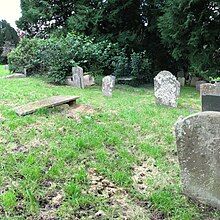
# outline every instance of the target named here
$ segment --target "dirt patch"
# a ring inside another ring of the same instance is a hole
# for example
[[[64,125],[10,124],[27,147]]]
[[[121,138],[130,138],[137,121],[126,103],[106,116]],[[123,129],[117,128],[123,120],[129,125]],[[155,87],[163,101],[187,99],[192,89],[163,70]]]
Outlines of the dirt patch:
[[[107,200],[108,206],[113,211],[112,215],[113,219],[123,219],[125,220],[138,218],[139,219],[146,219],[149,214],[146,209],[140,206],[132,200],[126,190],[122,188],[117,186],[113,183],[103,176],[97,173],[98,172],[94,169],[90,169],[88,173],[89,175],[90,183],[90,187],[88,193],[97,196],[101,197],[106,200]],[[98,210],[100,211],[96,212],[92,219],[97,219],[105,217],[105,212],[102,210]]]
[[[92,115],[96,112],[94,108],[93,107],[89,105],[77,104],[78,105],[74,105],[69,111],[68,110],[67,117],[75,119],[78,122],[80,122],[82,116],[91,115]]]
[[[134,182],[134,187],[139,193],[147,195],[145,196],[150,196],[151,192],[158,188],[162,188],[172,183],[172,178],[170,173],[162,172],[156,165],[156,160],[153,158],[148,158],[148,160],[144,161],[139,165],[135,165],[133,168],[133,174],[132,178]]]

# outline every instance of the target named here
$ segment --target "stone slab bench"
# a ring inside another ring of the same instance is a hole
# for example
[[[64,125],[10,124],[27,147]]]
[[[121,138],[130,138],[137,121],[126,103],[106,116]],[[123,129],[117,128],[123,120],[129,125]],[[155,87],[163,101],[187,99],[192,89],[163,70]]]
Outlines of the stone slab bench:
[[[54,96],[52,97],[51,97],[34,102],[26,104],[22,106],[20,106],[14,109],[16,113],[20,116],[24,116],[30,114],[31,114],[40,109],[48,107],[53,107],[65,104],[67,104],[70,106],[74,105],[79,97],[80,96]]]

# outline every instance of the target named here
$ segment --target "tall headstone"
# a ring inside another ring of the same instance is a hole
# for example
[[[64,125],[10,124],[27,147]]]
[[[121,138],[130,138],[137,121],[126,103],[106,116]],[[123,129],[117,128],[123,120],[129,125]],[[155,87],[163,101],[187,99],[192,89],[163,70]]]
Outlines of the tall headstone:
[[[154,79],[154,91],[157,105],[158,104],[160,104],[165,105],[171,107],[177,107],[177,99],[180,94],[180,83],[177,81],[175,76],[171,73],[168,71],[161,71]]]
[[[5,70],[9,70],[9,65],[7,64],[5,64],[4,67]]]
[[[102,80],[102,92],[104,96],[107,96],[111,97],[112,95],[113,89],[115,85],[115,78],[116,80],[115,76],[110,75],[105,77]]]
[[[203,203],[210,205],[214,207],[220,208],[220,112],[201,112],[177,121],[175,129],[177,146],[178,155],[181,171],[181,177],[185,194],[192,198],[197,200]]]
[[[83,70],[82,68],[77,66],[78,67],[72,67],[72,79],[73,83],[72,81],[73,86],[84,89],[85,86],[84,85]]]
[[[178,77],[178,80],[182,88],[183,87],[185,86],[185,81],[186,83],[185,77]]]
[[[27,70],[28,69],[24,68],[24,75],[27,76]]]

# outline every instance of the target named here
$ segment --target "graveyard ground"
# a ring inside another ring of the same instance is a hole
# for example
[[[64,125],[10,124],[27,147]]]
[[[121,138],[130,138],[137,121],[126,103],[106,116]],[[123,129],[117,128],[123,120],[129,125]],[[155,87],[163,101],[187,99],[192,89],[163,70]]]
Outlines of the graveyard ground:
[[[182,90],[178,108],[174,109],[154,105],[153,88],[134,88],[127,86],[117,86],[111,99],[103,97],[99,85],[82,90],[64,86],[58,86],[47,84],[39,78],[27,78],[10,80],[0,79],[0,192],[0,219],[118,219],[150,219],[154,220],[167,219],[220,219],[220,213],[205,206],[197,205],[182,195],[179,174],[179,170],[173,130],[174,124],[180,115],[186,116],[200,110],[199,94],[192,88],[187,87]],[[53,109],[44,109],[32,115],[19,118],[12,109],[18,105],[55,95],[80,95],[79,103],[92,105],[95,109],[96,113],[92,115],[86,115],[72,119],[66,117],[67,106],[58,107]],[[0,76],[8,74],[1,65],[0,70]]]

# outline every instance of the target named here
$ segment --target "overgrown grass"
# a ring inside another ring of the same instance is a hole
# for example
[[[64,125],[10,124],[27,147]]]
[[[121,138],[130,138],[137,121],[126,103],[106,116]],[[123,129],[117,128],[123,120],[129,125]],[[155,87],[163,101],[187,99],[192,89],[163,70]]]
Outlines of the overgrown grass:
[[[100,194],[90,193],[91,183],[89,172],[92,169],[126,192],[126,203],[130,219],[220,219],[220,213],[205,207],[198,206],[182,195],[173,127],[179,116],[186,116],[193,112],[198,112],[200,108],[199,94],[192,88],[186,88],[182,90],[178,108],[173,109],[155,105],[152,88],[134,88],[126,86],[117,86],[112,98],[103,97],[99,86],[82,90],[64,86],[56,86],[48,84],[37,78],[26,78],[12,80],[0,79],[0,116],[5,119],[0,125],[0,187],[1,191],[0,200],[0,219],[7,219],[65,219],[88,219],[100,210],[104,211],[103,219],[122,219],[125,211],[120,203],[110,204],[111,199]],[[45,109],[28,116],[20,117],[14,113],[13,108],[19,105],[54,95],[80,95],[80,103],[89,104],[95,107],[97,112],[94,116],[83,116],[79,122],[66,117],[64,108]],[[150,167],[142,171],[150,174],[143,177],[143,184],[147,185],[147,192],[141,193],[136,187],[133,178],[134,174],[134,168],[139,166],[144,162]],[[1,65],[0,76],[8,74]]]

